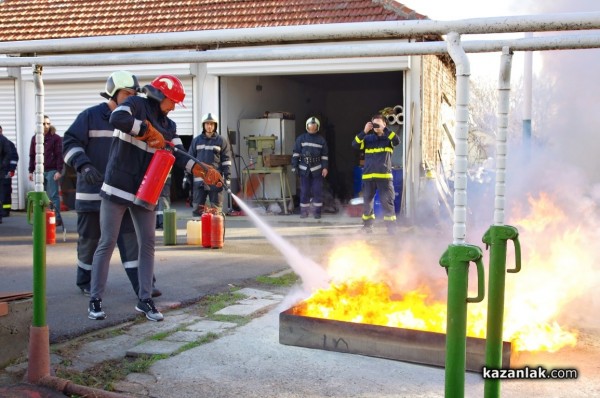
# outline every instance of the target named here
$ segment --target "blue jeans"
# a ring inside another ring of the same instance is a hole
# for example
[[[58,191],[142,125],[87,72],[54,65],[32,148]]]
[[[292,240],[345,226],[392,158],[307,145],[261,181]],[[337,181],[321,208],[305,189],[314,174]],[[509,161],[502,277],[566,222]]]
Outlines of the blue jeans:
[[[44,171],[45,189],[48,196],[54,205],[55,209],[54,208],[56,220],[61,220],[60,209],[59,185],[59,181],[54,181],[54,176],[57,172],[56,170]]]

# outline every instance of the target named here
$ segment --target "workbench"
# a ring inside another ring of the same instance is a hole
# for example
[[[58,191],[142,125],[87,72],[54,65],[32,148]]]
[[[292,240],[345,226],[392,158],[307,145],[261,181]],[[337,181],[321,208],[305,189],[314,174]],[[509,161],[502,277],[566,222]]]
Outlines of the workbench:
[[[286,171],[286,166],[279,166],[275,167],[266,167],[250,169],[247,168],[242,170],[242,191],[245,195],[247,191],[247,185],[252,175],[258,175],[279,174],[279,181],[281,189],[280,191],[281,195],[277,198],[261,198],[255,196],[259,190],[258,187],[253,187],[254,197],[249,197],[245,199],[249,201],[270,203],[271,202],[282,203],[284,214],[288,214],[288,203],[292,200],[292,196],[289,182]],[[261,185],[265,182],[260,183]]]

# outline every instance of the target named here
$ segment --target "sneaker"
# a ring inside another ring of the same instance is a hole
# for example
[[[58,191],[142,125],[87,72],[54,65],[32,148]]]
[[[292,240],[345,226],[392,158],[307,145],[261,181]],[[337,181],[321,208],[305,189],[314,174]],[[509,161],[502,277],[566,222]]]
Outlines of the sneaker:
[[[89,297],[91,295],[90,288],[88,287],[80,287],[81,293],[85,296]]]
[[[314,217],[316,219],[321,219],[321,214],[315,214]]]
[[[162,294],[162,292],[158,289],[154,287],[153,287],[151,295],[151,297],[160,297]]]
[[[373,232],[373,226],[369,226],[365,225],[361,228],[361,233],[372,234]]]
[[[301,213],[300,218],[303,219],[308,217],[308,214],[306,213]]]
[[[89,301],[88,317],[89,319],[96,320],[102,320],[106,318],[106,314],[105,313],[102,309],[102,300],[100,299],[93,299]]]
[[[162,314],[157,310],[152,299],[145,299],[143,300],[139,300],[135,308],[139,312],[143,312],[148,320],[155,321],[155,322],[162,321],[164,318]]]

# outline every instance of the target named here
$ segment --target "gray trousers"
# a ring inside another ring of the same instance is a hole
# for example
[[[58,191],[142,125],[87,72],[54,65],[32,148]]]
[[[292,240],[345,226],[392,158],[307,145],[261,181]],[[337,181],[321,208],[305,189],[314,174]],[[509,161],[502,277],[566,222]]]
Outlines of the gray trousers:
[[[138,296],[141,300],[151,298],[154,268],[155,234],[155,212],[136,205],[130,206],[116,203],[103,198],[101,203],[100,218],[101,237],[94,255],[92,265],[91,298],[102,299],[106,286],[110,262],[119,234],[120,226],[125,212],[129,207],[137,236],[137,241],[139,249],[138,262],[138,278],[140,286]]]
[[[376,191],[379,191],[379,196],[384,216],[384,221],[389,222],[396,221],[394,205],[394,200],[395,196],[392,179],[369,179],[362,181],[362,191],[364,200],[363,209],[363,224],[367,226],[372,225],[375,219],[374,210],[374,199]]]

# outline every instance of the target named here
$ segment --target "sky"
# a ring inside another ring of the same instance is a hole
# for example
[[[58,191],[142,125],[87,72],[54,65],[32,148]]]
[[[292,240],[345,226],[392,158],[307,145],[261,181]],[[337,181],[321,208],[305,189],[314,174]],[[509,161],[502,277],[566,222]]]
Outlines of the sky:
[[[558,0],[550,1],[528,0],[500,0],[495,2],[476,0],[396,0],[408,7],[435,20],[455,20],[473,18],[563,13],[568,12],[585,12],[600,11],[600,0]],[[484,54],[468,54],[471,65],[472,77],[489,77],[497,80],[500,61],[500,53],[488,53]],[[516,38],[524,37],[522,33],[517,34],[475,35],[466,35],[462,40],[486,40]],[[523,69],[523,52],[516,52],[513,57],[513,76],[521,76]],[[533,69],[535,73],[541,73],[544,60],[541,53],[534,53]]]
[[[532,133],[549,148],[555,149],[557,157],[575,167],[600,191],[600,142],[597,126],[600,126],[600,113],[596,109],[600,103],[600,49],[541,51],[533,53],[533,71],[534,75],[533,92],[534,115],[532,119]],[[433,20],[453,20],[470,18],[527,15],[554,14],[573,12],[600,12],[600,0],[555,0],[551,1],[529,0],[501,0],[493,2],[477,0],[400,0],[399,2]],[[493,79],[497,83],[500,63],[500,52],[485,54],[468,54],[471,65],[471,78]],[[523,52],[515,52],[512,62],[511,79],[514,83],[523,76]],[[465,36],[463,40],[506,38],[506,35]],[[522,33],[515,37],[523,37]]]

